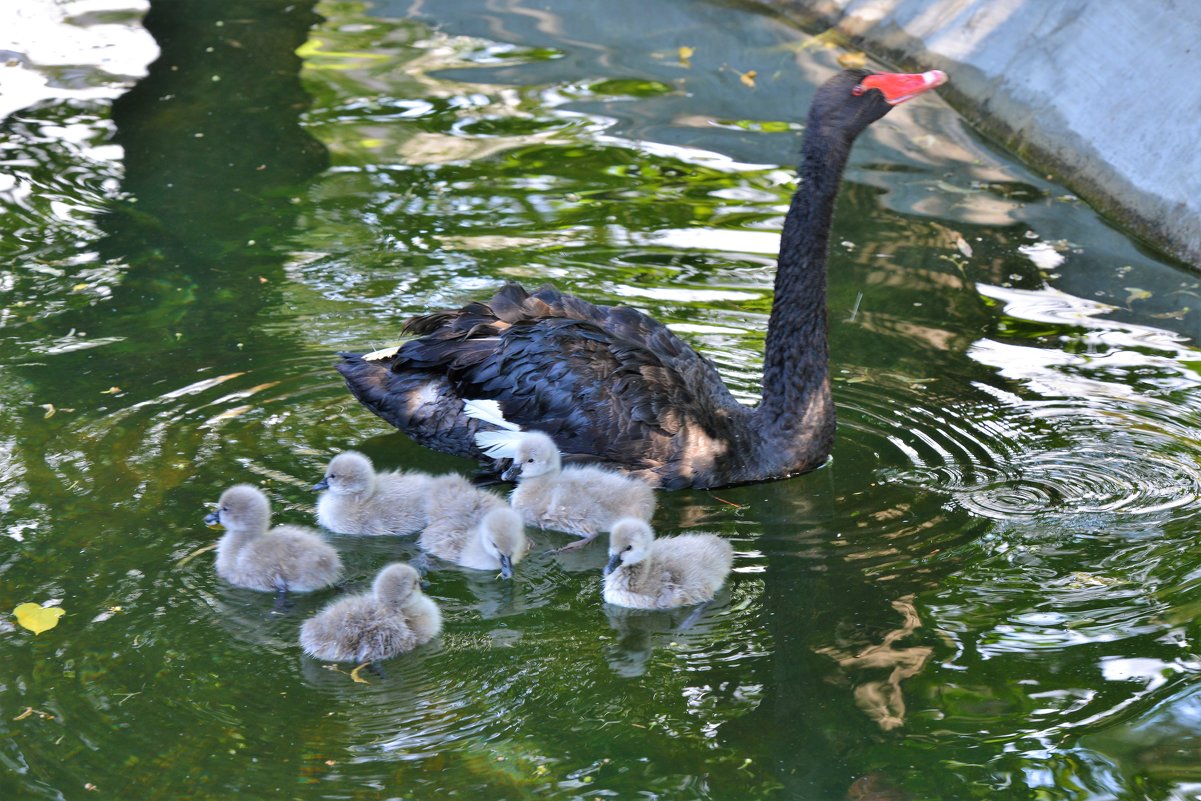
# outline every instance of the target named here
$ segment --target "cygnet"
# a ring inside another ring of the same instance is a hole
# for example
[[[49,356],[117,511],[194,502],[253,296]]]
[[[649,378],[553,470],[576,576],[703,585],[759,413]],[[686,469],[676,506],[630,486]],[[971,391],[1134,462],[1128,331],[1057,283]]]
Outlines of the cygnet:
[[[337,552],[314,531],[301,526],[283,525],[270,529],[270,505],[266,495],[256,487],[249,485],[235,485],[221,494],[216,511],[206,516],[205,523],[223,525],[227,531],[219,540],[216,551],[216,570],[219,576],[235,585],[261,591],[304,592],[320,589],[332,584],[341,576],[342,566]]]
[[[588,465],[562,467],[559,450],[549,436],[540,432],[522,432],[517,440],[512,466],[505,474],[506,479],[516,477],[518,483],[510,497],[510,502],[528,524],[578,535],[584,538],[560,550],[579,548],[588,544],[620,518],[627,517],[650,520],[656,504],[653,488],[643,481],[596,466]]]
[[[425,495],[431,476],[417,471],[388,471],[377,473],[368,457],[356,451],[346,451],[334,457],[329,464],[323,479],[314,486],[313,490],[327,490],[319,496],[317,507],[317,523],[325,528],[336,533],[352,535],[402,535],[416,533],[425,523]]]
[[[603,597],[606,602],[629,608],[662,609],[710,602],[732,568],[733,550],[729,543],[716,535],[708,533],[694,533],[656,539],[650,526],[643,520],[626,518],[616,522],[610,532],[609,561],[605,569]]]
[[[318,659],[334,661],[364,663],[388,658],[411,650],[429,641],[440,633],[442,624],[439,607],[420,590],[420,575],[416,569],[406,563],[394,563],[384,568],[375,578],[371,591],[336,600],[304,623],[300,630],[300,643],[305,652]]]
[[[420,546],[439,557],[466,567],[484,570],[500,570],[502,578],[512,578],[513,566],[523,558],[531,546],[525,535],[521,515],[510,507],[499,496],[473,486],[460,476],[441,476],[432,481],[429,497],[429,523],[418,539]]]

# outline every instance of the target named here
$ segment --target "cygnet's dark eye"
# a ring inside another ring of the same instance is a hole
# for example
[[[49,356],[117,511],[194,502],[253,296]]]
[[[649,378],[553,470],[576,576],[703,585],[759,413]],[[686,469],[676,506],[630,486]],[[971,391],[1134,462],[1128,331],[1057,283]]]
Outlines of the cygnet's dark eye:
[[[624,551],[628,551],[632,550],[633,547],[632,544],[631,545],[627,545],[624,550]]]
[[[326,476],[327,481],[328,480],[336,480],[338,475],[334,474],[330,474]]]
[[[528,460],[527,458],[527,463],[534,463],[535,461],[536,460],[532,457],[531,456]]]

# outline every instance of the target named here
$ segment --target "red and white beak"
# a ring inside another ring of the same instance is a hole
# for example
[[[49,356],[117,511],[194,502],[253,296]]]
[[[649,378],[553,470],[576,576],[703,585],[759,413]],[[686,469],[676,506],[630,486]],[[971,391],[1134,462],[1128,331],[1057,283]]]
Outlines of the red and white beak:
[[[897,105],[947,82],[947,75],[940,70],[933,70],[916,74],[878,73],[866,77],[856,88],[856,94],[861,94],[869,89],[878,89],[890,105]]]

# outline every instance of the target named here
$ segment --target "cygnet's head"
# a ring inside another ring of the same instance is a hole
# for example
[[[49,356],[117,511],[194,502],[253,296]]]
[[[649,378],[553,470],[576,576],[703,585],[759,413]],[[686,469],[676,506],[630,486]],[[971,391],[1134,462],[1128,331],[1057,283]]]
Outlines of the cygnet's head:
[[[420,587],[420,575],[417,570],[408,564],[397,562],[389,565],[382,569],[373,582],[373,595],[383,604],[391,608],[401,608]]]
[[[480,525],[481,536],[485,550],[499,560],[502,578],[509,579],[513,577],[513,566],[523,558],[528,549],[528,541],[524,533],[524,527],[521,515],[511,508],[503,507],[488,512],[483,518]]]
[[[327,490],[336,495],[357,495],[369,491],[374,485],[375,471],[372,463],[368,457],[356,451],[346,451],[336,456],[330,461],[323,479],[314,486],[314,490]]]
[[[532,431],[523,434],[518,442],[513,460],[513,465],[505,474],[506,479],[516,477],[522,479],[533,478],[557,472],[560,468],[560,453],[552,438],[542,432]]]
[[[221,494],[216,510],[205,517],[205,523],[209,525],[219,524],[231,532],[263,532],[268,529],[270,517],[270,505],[266,495],[259,489],[251,485],[242,484],[231,487]]]
[[[619,519],[611,526],[609,542],[609,561],[604,570],[606,576],[621,565],[634,564],[644,559],[654,538],[653,530],[644,520],[628,517]]]

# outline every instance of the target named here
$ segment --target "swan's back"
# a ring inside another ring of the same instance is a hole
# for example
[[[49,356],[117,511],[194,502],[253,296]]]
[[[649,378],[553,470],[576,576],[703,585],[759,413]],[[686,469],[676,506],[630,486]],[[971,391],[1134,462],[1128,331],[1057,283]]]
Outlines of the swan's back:
[[[705,532],[697,532],[667,537],[657,538],[652,546],[652,556],[671,577],[670,581],[689,594],[703,596],[686,602],[693,603],[710,599],[723,584],[732,567],[733,557],[732,545],[717,535]]]
[[[426,493],[432,476],[419,471],[383,471],[374,475],[374,484],[371,493],[361,496],[340,494],[331,490],[322,493],[317,502],[317,522],[323,527],[340,534],[376,536],[413,534],[424,525],[426,518]]]
[[[366,662],[384,659],[409,651],[430,640],[441,631],[441,614],[436,604],[422,593],[418,585],[419,577],[413,568],[404,564],[395,564],[387,567],[377,576],[372,591],[344,598],[330,604],[303,624],[300,631],[300,642],[305,652],[316,658],[334,661]]]
[[[732,569],[733,550],[729,543],[715,534],[699,532],[655,539],[652,531],[642,520],[626,519],[614,524],[610,542],[610,561],[603,587],[603,597],[609,603],[632,608],[668,608],[691,605],[711,600]]]
[[[337,581],[342,571],[341,560],[335,549],[321,538],[316,532],[301,526],[281,525],[254,539],[242,548],[225,578],[236,585],[269,592],[281,588],[297,592],[308,592],[328,587]]]
[[[251,485],[235,485],[224,492],[218,503],[218,509],[210,517],[228,529],[218,542],[215,567],[217,574],[234,585],[262,591],[289,590],[299,592],[313,591],[333,584],[341,576],[342,566],[337,551],[314,531],[301,526],[281,525],[269,530],[270,504],[264,492]]]
[[[406,332],[420,337],[404,344],[394,355],[374,360],[348,355],[336,366],[357,398],[377,414],[429,448],[472,458],[481,456],[473,438],[481,423],[463,414],[462,401],[471,397],[498,400],[508,421],[550,433],[568,461],[603,461],[640,474],[654,486],[705,486],[737,429],[750,413],[731,396],[713,365],[660,323],[632,308],[595,306],[546,285],[532,294],[511,283],[487,302],[415,318],[406,323]]]
[[[527,523],[545,528],[581,535],[589,535],[608,530],[613,522],[623,517],[634,517],[645,520],[652,518],[656,502],[653,488],[642,480],[596,466],[568,466],[552,477],[519,481],[511,496],[511,505],[520,512]]]
[[[493,493],[474,486],[460,475],[438,476],[431,482],[428,493],[428,523],[418,539],[422,548],[444,559],[461,563],[461,556],[474,538],[478,539],[477,526],[490,511],[508,508],[504,499]]]

